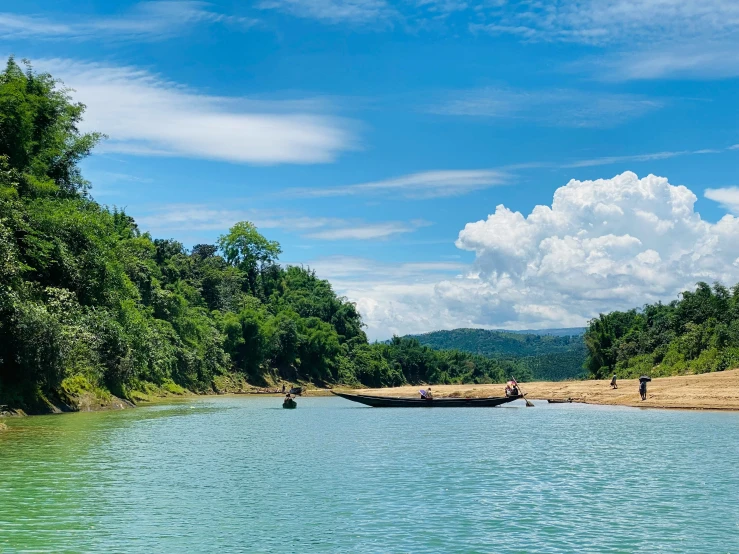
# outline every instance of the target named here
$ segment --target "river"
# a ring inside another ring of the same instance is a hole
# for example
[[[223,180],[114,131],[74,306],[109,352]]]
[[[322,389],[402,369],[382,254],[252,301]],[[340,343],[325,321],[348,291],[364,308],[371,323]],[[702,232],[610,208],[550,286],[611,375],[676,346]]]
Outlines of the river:
[[[402,410],[366,408],[338,398],[300,398],[297,410],[282,410],[280,397],[206,397],[118,412],[85,413],[12,419],[0,437],[0,552],[373,552],[739,552],[739,413],[672,411],[578,405],[509,406],[489,409]]]

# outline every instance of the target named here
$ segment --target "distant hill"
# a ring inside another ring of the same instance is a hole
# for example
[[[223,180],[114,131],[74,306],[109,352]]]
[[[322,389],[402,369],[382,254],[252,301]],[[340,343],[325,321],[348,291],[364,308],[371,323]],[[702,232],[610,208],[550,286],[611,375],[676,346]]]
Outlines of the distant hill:
[[[432,332],[413,336],[422,344],[438,350],[458,350],[495,358],[520,360],[528,366],[537,380],[562,380],[581,377],[585,374],[583,366],[586,356],[586,348],[582,336],[584,328],[571,328],[569,329],[551,329],[526,332],[520,331],[474,329],[458,329]]]
[[[583,336],[587,328],[585,327],[575,327],[573,328],[557,328],[551,329],[529,330],[506,330],[502,329],[496,331],[520,334],[546,335],[559,336]]]

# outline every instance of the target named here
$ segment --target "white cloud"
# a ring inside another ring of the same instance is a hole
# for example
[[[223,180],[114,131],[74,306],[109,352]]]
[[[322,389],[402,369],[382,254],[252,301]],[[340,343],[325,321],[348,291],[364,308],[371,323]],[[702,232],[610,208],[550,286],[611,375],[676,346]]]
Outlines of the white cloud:
[[[305,234],[306,238],[310,238],[324,240],[362,240],[385,239],[395,235],[410,233],[421,227],[429,225],[429,223],[424,221],[415,221],[407,222],[394,221],[374,223],[359,223],[346,221],[342,226],[325,229]]]
[[[45,17],[5,12],[0,12],[0,34],[7,39],[18,39],[33,38],[53,40],[129,39],[156,40],[171,37],[194,25],[220,23],[248,27],[256,23],[254,19],[227,15],[209,10],[207,3],[196,1],[151,1],[137,4],[127,13],[117,17],[91,18],[80,15],[69,17],[58,16],[52,20]]]
[[[403,334],[411,332],[420,332],[438,328],[452,328],[461,320],[452,317],[434,300],[434,288],[441,279],[453,277],[468,269],[467,264],[438,261],[399,263],[393,263],[357,257],[335,256],[308,261],[303,264],[315,270],[319,277],[329,279],[337,293],[348,295],[350,300],[355,301],[365,323],[370,340],[389,338],[393,334]]]
[[[465,194],[471,191],[504,184],[508,176],[500,170],[482,169],[480,170],[437,170],[415,173],[378,181],[346,186],[318,188],[296,188],[288,190],[286,194],[301,197],[324,197],[379,194],[401,194],[406,197],[417,198],[433,198],[453,196]]]
[[[549,2],[505,2],[488,12],[489,23],[476,25],[474,29],[496,33],[514,33],[530,40],[576,42],[590,44],[619,43],[638,40],[653,41],[668,36],[679,37],[683,40],[692,37],[717,37],[735,33],[739,27],[739,5],[733,0],[557,0]]]
[[[276,9],[299,17],[316,19],[331,24],[336,24],[347,22],[358,24],[373,24],[394,17],[396,13],[384,0],[263,0],[257,7],[264,9]]]
[[[739,63],[735,54],[739,46],[739,3],[734,0],[557,0],[548,2],[503,2],[496,8],[484,11],[483,21],[469,24],[471,31],[500,35],[512,35],[526,42],[564,42],[617,49],[600,58],[589,59],[576,65],[603,80],[653,79],[679,77],[709,78],[739,76]]]
[[[590,59],[573,64],[572,69],[590,71],[597,67],[597,79],[604,81],[640,80],[672,78],[687,78],[704,79],[736,77],[739,73],[739,60],[735,54],[739,44],[739,37],[733,40],[726,39],[720,42],[712,41],[708,39],[695,42],[656,44],[649,48],[613,52],[595,60]]]
[[[431,113],[447,115],[498,118],[513,118],[539,121],[551,125],[574,127],[595,127],[616,125],[663,107],[660,101],[627,94],[591,93],[575,90],[559,89],[540,91],[521,91],[489,87],[452,93],[446,101],[430,108]]]
[[[456,278],[440,279],[432,274],[416,281],[393,280],[368,273],[367,280],[340,280],[338,290],[357,303],[374,337],[384,338],[393,333],[406,333],[453,327],[516,328],[537,328],[581,325],[600,312],[638,307],[648,302],[673,300],[679,292],[701,281],[719,280],[729,285],[739,280],[739,241],[739,219],[728,214],[715,224],[704,221],[694,207],[697,198],[687,187],[671,185],[666,179],[650,175],[641,179],[629,171],[613,178],[594,181],[572,181],[555,192],[551,206],[537,205],[527,216],[500,205],[487,219],[467,224],[458,237],[457,247],[475,253],[475,262],[460,271]],[[739,192],[735,189],[716,197],[724,203],[739,202]]]
[[[416,6],[427,9],[430,13],[447,14],[468,9],[469,5],[466,1],[460,0],[416,0],[415,2]]]
[[[345,121],[322,114],[309,112],[310,103],[252,101],[242,98],[212,96],[201,94],[165,80],[159,76],[133,67],[121,67],[57,59],[37,61],[37,68],[51,71],[74,89],[73,98],[87,105],[83,129],[103,132],[110,136],[97,150],[142,155],[187,157],[260,164],[331,162],[340,152],[356,146]]]
[[[172,204],[136,216],[136,220],[140,228],[157,236],[188,233],[224,232],[236,222],[246,220],[253,222],[260,229],[279,229],[317,240],[382,240],[395,235],[411,233],[422,227],[431,225],[424,220],[367,222],[363,220],[323,217],[313,217],[287,211],[248,209],[224,209],[198,204]]]
[[[724,187],[726,188],[712,189],[706,189],[704,196],[709,199],[719,203],[728,210],[735,214],[739,214],[739,187]]]

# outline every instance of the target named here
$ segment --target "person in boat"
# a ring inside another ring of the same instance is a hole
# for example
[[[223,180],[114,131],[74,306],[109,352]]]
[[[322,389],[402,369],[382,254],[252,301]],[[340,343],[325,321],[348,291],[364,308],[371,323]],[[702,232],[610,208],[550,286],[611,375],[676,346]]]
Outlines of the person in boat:
[[[425,398],[428,400],[432,400],[433,398],[432,392],[430,387],[426,390],[426,394]]]
[[[611,380],[610,385],[612,389],[617,389],[617,378],[616,374],[614,374]]]
[[[519,396],[519,390],[518,385],[516,381],[512,379],[507,383],[505,391],[507,397],[514,396]]]
[[[645,380],[641,380],[639,385],[639,389],[640,395],[642,400],[646,400],[647,396],[647,381]]]

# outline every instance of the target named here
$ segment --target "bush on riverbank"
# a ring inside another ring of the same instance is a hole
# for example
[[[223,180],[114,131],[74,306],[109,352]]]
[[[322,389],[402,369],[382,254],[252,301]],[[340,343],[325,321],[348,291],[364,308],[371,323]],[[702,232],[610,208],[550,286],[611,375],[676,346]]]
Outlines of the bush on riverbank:
[[[21,67],[11,58],[0,76],[0,402],[41,412],[51,402],[78,394],[108,394],[130,399],[148,383],[161,390],[207,392],[230,380],[262,384],[282,379],[375,386],[422,382],[500,382],[512,375],[523,378],[530,374],[519,364],[456,352],[436,352],[412,339],[394,339],[390,345],[369,344],[355,305],[336,295],[329,283],[303,267],[278,265],[280,245],[263,237],[250,222],[237,223],[214,244],[200,244],[188,249],[174,239],[154,239],[122,210],[99,205],[90,195],[91,184],[83,178],[78,164],[104,136],[78,131],[85,106],[73,102],[68,92],[49,76]]]

